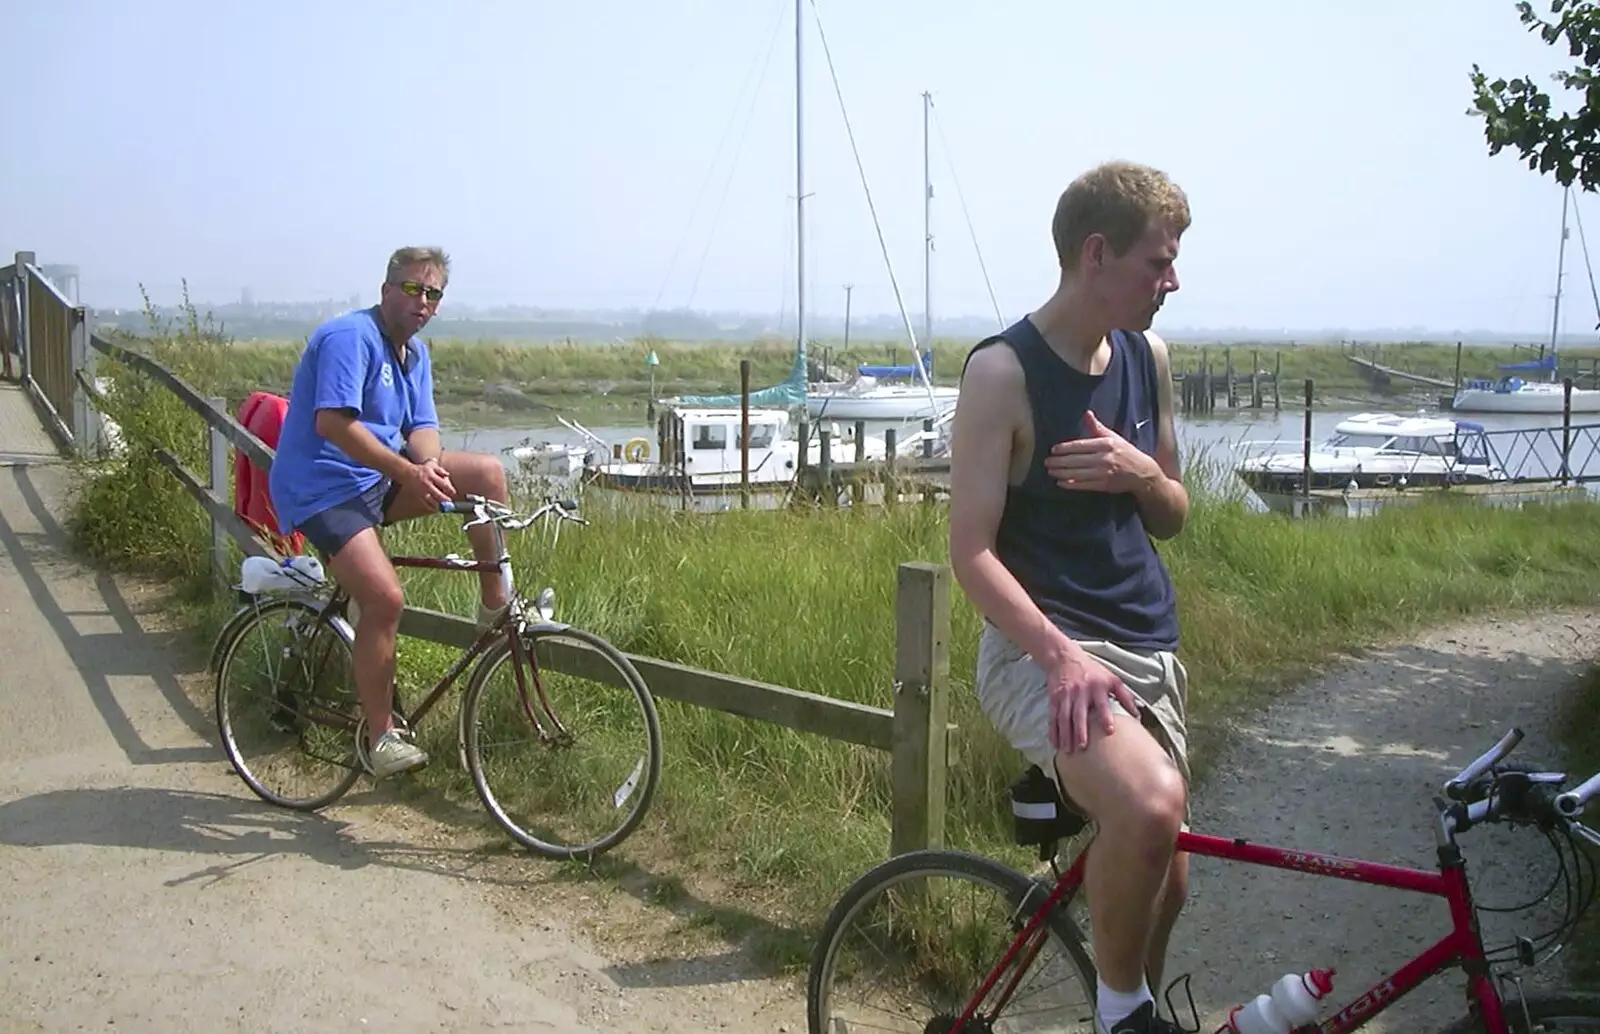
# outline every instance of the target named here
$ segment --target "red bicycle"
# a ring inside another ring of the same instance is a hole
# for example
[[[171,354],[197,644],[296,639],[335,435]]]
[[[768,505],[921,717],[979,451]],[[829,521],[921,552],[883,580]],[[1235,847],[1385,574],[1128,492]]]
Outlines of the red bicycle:
[[[1016,842],[1037,847],[1056,878],[1031,877],[985,856],[946,848],[894,856],[860,876],[831,908],[814,951],[807,983],[810,1034],[911,1030],[923,1034],[994,1034],[1001,1031],[1093,1033],[1096,974],[1087,943],[1069,909],[1082,885],[1087,845],[1063,872],[1056,863],[1056,845],[1084,830],[1086,823],[1062,802],[1051,781],[1035,768],[1028,773],[1049,790],[1031,803],[1013,788]],[[1567,991],[1502,995],[1491,973],[1496,961],[1534,962],[1535,951],[1561,941],[1591,903],[1596,891],[1594,857],[1580,841],[1600,847],[1600,836],[1579,821],[1587,802],[1600,792],[1600,773],[1566,791],[1564,774],[1504,761],[1524,736],[1516,729],[1444,785],[1444,798],[1434,797],[1437,871],[1372,862],[1184,831],[1176,848],[1197,855],[1398,889],[1441,898],[1448,904],[1451,930],[1392,973],[1316,1022],[1293,1029],[1298,1034],[1348,1034],[1361,1028],[1413,989],[1448,968],[1461,969],[1469,1012],[1444,1034],[1505,1034],[1549,1030],[1600,1031],[1600,995]],[[1494,953],[1485,949],[1458,835],[1483,823],[1537,826],[1555,847],[1568,888],[1562,920],[1537,943],[1525,937]],[[989,896],[990,912],[979,912],[979,893]]]

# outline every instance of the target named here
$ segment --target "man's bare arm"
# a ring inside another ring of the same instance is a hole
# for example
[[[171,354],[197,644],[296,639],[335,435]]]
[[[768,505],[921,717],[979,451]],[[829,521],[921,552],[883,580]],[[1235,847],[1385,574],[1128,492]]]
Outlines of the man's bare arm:
[[[337,446],[356,462],[376,470],[393,480],[400,481],[410,473],[411,462],[379,441],[350,411],[336,408],[323,408],[316,411],[315,426],[317,433]]]
[[[1161,476],[1147,479],[1135,494],[1141,517],[1148,533],[1158,539],[1171,538],[1180,532],[1185,524],[1189,508],[1189,497],[1181,479],[1181,467],[1176,438],[1170,352],[1166,343],[1154,333],[1147,332],[1146,337],[1150,344],[1157,375],[1157,398],[1159,413],[1157,445],[1154,457],[1160,469]]]
[[[995,554],[994,544],[1007,493],[1012,446],[1018,423],[1018,399],[1026,399],[1023,373],[1013,351],[1002,344],[994,344],[973,354],[964,374],[951,430],[951,473],[949,548],[953,575],[972,604],[1009,639],[1047,667],[1080,649],[1048,620]]]
[[[437,427],[414,428],[408,436],[406,442],[407,457],[416,463],[423,463],[430,459],[439,459],[442,455],[442,444]]]

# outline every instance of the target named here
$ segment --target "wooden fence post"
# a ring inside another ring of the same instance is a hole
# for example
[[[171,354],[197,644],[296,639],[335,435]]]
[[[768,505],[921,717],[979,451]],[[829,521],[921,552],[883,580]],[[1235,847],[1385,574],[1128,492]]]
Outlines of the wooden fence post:
[[[948,753],[948,685],[950,614],[949,568],[921,561],[899,564],[897,580],[893,723],[891,758],[892,813],[891,855],[944,844]]]
[[[32,353],[30,277],[27,267],[35,261],[34,252],[19,252],[14,253],[15,273],[18,286],[18,342],[20,353],[20,383],[26,385],[32,376]]]
[[[80,371],[90,384],[94,383],[94,367],[93,352],[89,345],[90,328],[86,307],[78,306],[70,309],[70,360],[69,381],[72,392],[71,414],[60,414],[64,420],[69,420],[79,455],[86,457],[95,455],[98,451],[97,435],[99,422],[88,397],[88,393],[76,376]]]
[[[232,494],[229,489],[228,468],[228,440],[219,430],[208,424],[209,489],[216,499],[226,507],[233,507]],[[230,533],[222,522],[213,515],[211,519],[212,563],[213,575],[218,586],[225,589],[230,584]],[[226,412],[226,399],[219,397],[209,397],[208,401],[220,412]]]

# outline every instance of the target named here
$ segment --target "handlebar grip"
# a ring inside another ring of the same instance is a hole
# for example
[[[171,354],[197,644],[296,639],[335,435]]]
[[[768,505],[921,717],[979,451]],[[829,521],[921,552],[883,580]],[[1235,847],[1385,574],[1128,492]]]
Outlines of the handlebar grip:
[[[1599,772],[1574,789],[1556,796],[1554,803],[1557,811],[1565,817],[1575,817],[1583,812],[1589,800],[1600,792],[1600,774]]]
[[[1511,753],[1522,739],[1524,734],[1520,727],[1513,727],[1497,744],[1470,764],[1445,784],[1446,794],[1454,799],[1461,788]]]
[[[456,504],[452,501],[447,500],[439,502],[439,511],[442,513],[453,513],[456,509]]]

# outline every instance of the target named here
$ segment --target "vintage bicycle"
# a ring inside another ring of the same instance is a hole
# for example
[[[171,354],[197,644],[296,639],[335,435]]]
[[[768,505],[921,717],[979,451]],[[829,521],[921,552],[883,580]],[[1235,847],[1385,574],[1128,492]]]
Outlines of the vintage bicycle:
[[[1063,872],[1057,862],[1057,846],[1083,832],[1087,823],[1068,808],[1036,765],[1013,788],[1014,840],[1038,848],[1055,879],[1028,875],[983,855],[942,848],[891,857],[858,877],[829,911],[813,953],[808,980],[808,1019],[811,1034],[913,1031],[919,1034],[995,1034],[1006,1031],[1093,1033],[1096,974],[1087,941],[1071,912],[1093,838]],[[1600,773],[1567,791],[1564,774],[1504,761],[1524,735],[1514,727],[1497,744],[1444,784],[1444,798],[1434,797],[1437,870],[1410,868],[1182,831],[1176,848],[1196,855],[1409,891],[1447,902],[1450,929],[1394,972],[1341,1005],[1328,1004],[1321,1019],[1293,1031],[1344,1034],[1357,1030],[1430,978],[1454,967],[1464,975],[1467,1015],[1447,1028],[1445,1034],[1503,1034],[1550,1030],[1600,1031],[1600,994],[1523,991],[1520,981],[1503,997],[1492,966],[1509,961],[1534,965],[1536,953],[1562,941],[1592,901],[1596,891],[1594,855],[1600,836],[1580,821],[1585,805],[1600,792]],[[1458,836],[1485,822],[1532,826],[1545,833],[1556,850],[1566,887],[1562,919],[1536,940],[1524,937],[1494,951],[1486,950]],[[992,910],[980,916],[979,894],[990,895]],[[1042,781],[1046,794],[1018,793]]]
[[[447,668],[413,710],[406,710],[396,685],[394,724],[410,736],[469,667],[457,718],[458,755],[484,807],[511,838],[539,855],[554,859],[593,858],[616,846],[636,828],[650,807],[660,779],[661,743],[657,711],[648,686],[628,657],[596,633],[554,619],[555,589],[546,586],[529,599],[518,590],[504,533],[546,522],[586,524],[573,501],[549,499],[528,515],[476,495],[441,505],[441,512],[462,515],[462,532],[481,524],[493,527],[497,561],[458,556],[390,556],[395,567],[500,573],[510,605]],[[211,660],[216,680],[216,715],[222,744],[236,773],[262,800],[304,811],[324,808],[346,794],[366,770],[367,723],[357,703],[350,660],[354,636],[349,594],[302,557],[285,559],[273,587],[251,594],[238,587],[244,602],[218,635]]]

